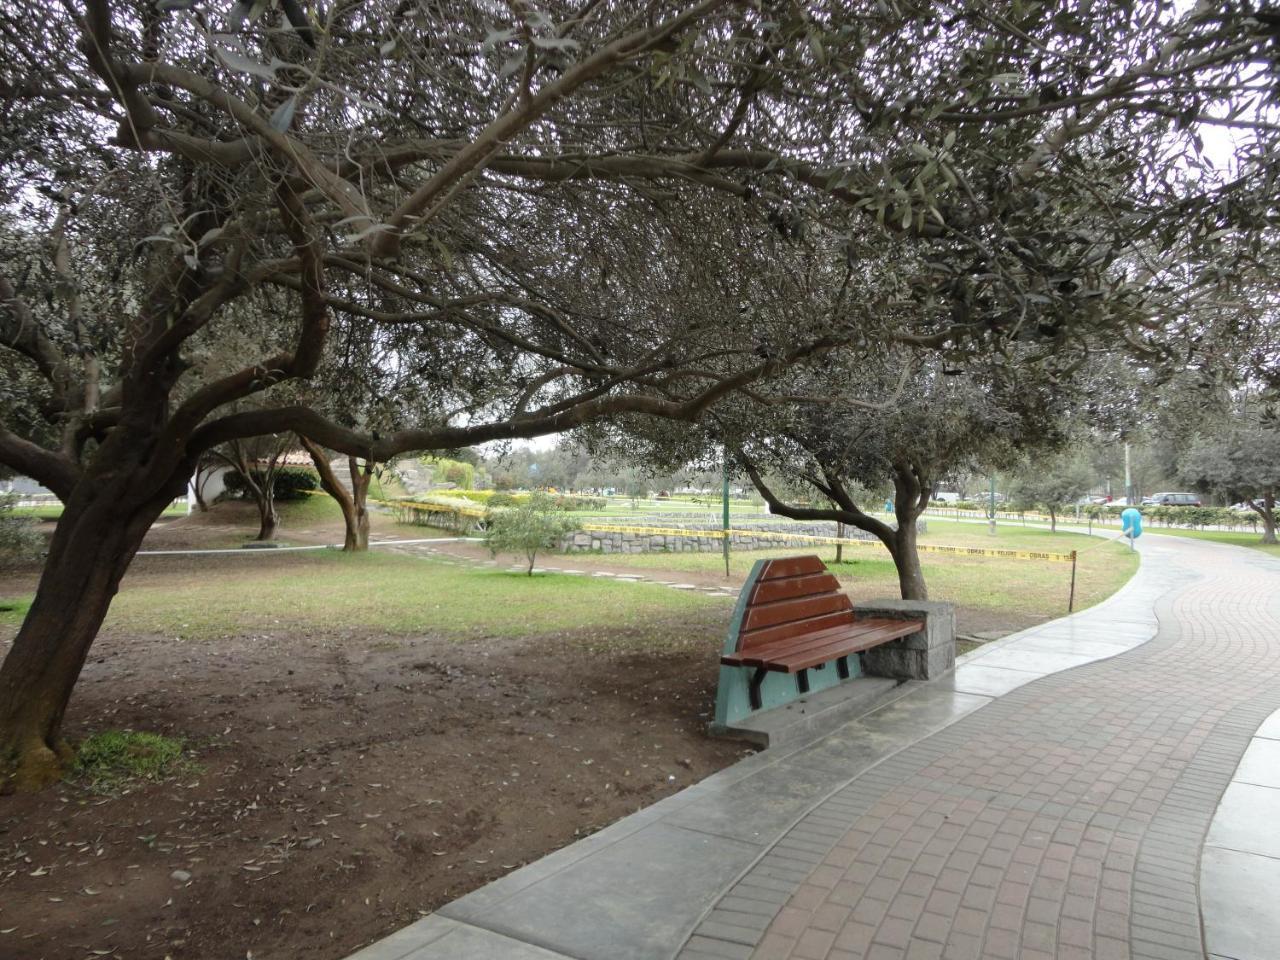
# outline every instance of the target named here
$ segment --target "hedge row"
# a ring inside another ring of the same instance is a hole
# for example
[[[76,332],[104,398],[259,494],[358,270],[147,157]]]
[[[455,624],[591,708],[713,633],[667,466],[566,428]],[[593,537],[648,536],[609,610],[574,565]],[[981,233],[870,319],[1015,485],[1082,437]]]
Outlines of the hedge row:
[[[448,489],[427,496],[431,498],[441,498],[463,500],[488,507],[507,507],[528,501],[532,494],[490,490],[468,490]],[[606,498],[564,494],[549,495],[555,507],[567,511],[592,510],[602,510],[607,507]]]
[[[1254,510],[1239,511],[1224,507],[1199,507],[1146,505],[1139,508],[1145,522],[1152,526],[1179,527],[1193,529],[1211,526],[1255,530],[1262,526],[1262,517]],[[1118,523],[1121,514],[1128,506],[1116,504],[1094,504],[1080,507],[1078,516],[1098,522]],[[985,516],[987,504],[962,501],[931,509],[969,511]],[[1040,511],[1019,511],[997,504],[997,516],[1040,519],[1043,515]],[[1063,507],[1058,513],[1059,521],[1071,521],[1077,516],[1076,505]],[[1280,523],[1280,512],[1276,515]]]
[[[1232,529],[1243,528],[1255,530],[1262,524],[1262,517],[1254,510],[1239,511],[1223,507],[1145,506],[1140,508],[1145,522],[1157,526],[1182,527],[1191,529],[1212,526],[1224,526]],[[1086,508],[1086,516],[1117,516],[1125,508],[1108,505],[1098,505]],[[1103,513],[1093,513],[1100,509]]]

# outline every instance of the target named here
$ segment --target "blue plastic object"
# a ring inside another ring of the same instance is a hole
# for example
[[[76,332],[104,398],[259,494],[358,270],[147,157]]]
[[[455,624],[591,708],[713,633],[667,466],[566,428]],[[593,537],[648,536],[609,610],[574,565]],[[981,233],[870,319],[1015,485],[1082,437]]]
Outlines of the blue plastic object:
[[[1131,538],[1136,540],[1142,533],[1142,515],[1138,509],[1131,507],[1122,511],[1121,515],[1122,527],[1122,532]]]

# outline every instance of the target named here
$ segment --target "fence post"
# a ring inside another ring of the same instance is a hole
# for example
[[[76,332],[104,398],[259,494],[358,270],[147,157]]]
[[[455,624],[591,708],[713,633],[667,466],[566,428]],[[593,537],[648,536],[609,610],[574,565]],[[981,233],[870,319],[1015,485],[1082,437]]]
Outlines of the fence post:
[[[1076,582],[1077,560],[1078,554],[1076,550],[1072,550],[1071,555],[1071,578],[1068,610],[1069,614],[1073,612],[1075,586]]]

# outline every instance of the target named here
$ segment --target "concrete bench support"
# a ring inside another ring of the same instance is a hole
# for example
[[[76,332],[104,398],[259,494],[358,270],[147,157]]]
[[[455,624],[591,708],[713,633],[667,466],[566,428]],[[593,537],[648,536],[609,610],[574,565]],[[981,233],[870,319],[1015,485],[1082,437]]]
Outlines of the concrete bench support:
[[[858,618],[915,619],[925,621],[925,630],[864,651],[862,655],[863,674],[905,680],[933,680],[952,670],[955,664],[955,617],[953,605],[946,602],[885,599],[853,605]]]

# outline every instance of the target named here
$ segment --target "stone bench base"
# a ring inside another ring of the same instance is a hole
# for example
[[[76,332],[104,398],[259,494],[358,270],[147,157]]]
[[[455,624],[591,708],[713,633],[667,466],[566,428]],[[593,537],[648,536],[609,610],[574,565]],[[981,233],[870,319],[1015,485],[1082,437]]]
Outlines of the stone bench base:
[[[954,605],[945,602],[884,599],[855,604],[854,609],[858,616],[895,619],[922,619],[926,625],[923,631],[873,648],[861,654],[864,675],[887,677],[903,680],[931,680],[943,676],[955,667],[955,620]]]

